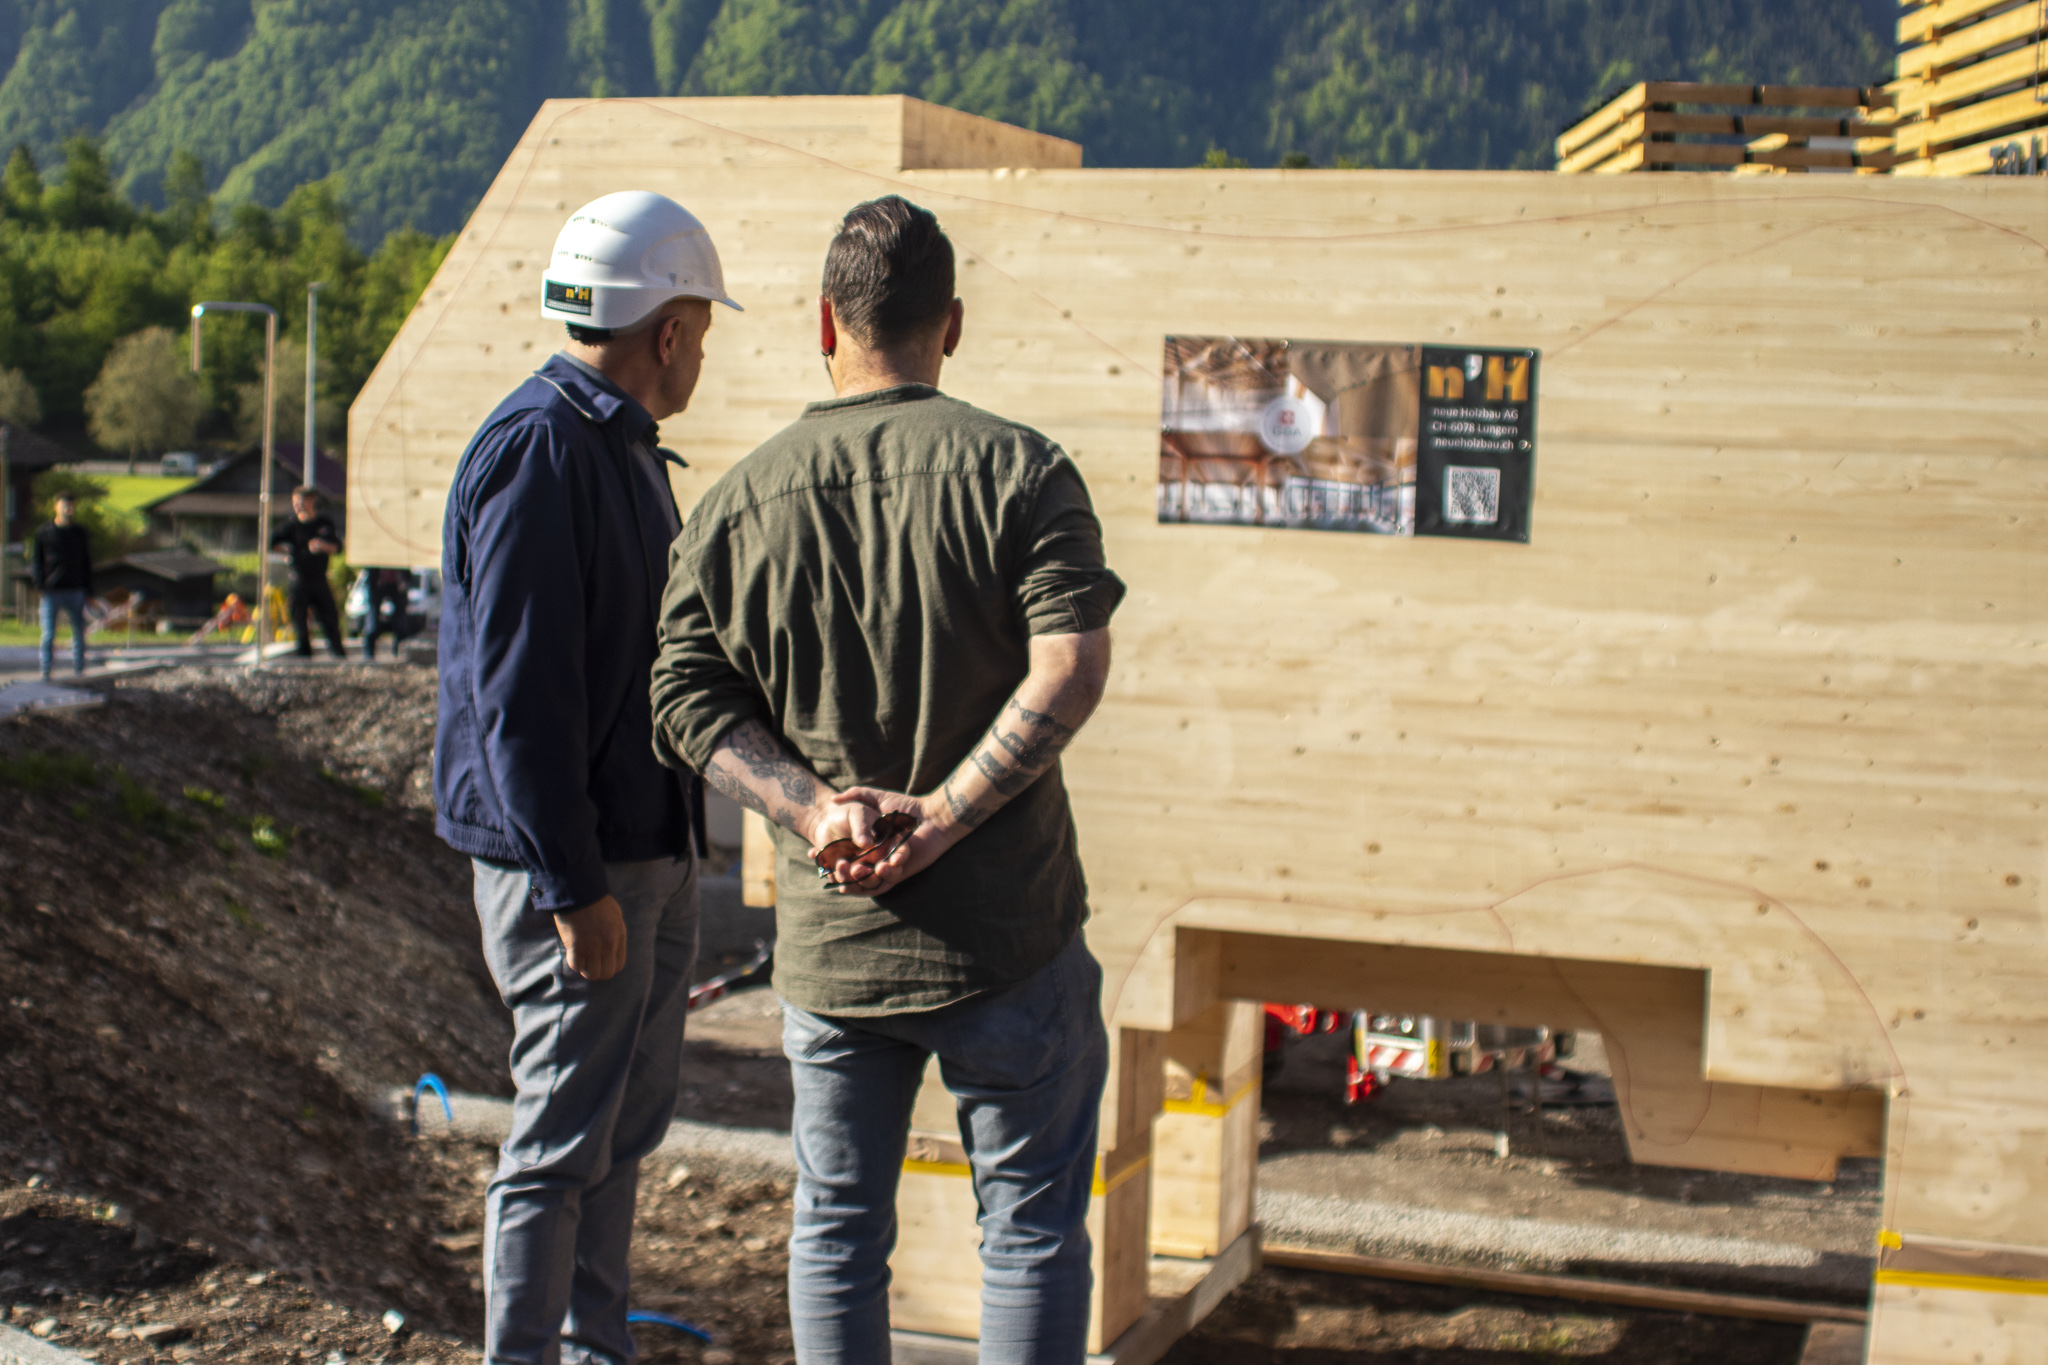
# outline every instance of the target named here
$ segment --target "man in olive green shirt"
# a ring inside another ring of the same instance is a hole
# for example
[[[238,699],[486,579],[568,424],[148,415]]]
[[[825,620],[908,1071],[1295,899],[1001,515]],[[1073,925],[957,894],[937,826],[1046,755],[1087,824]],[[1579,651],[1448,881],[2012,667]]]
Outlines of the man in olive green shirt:
[[[657,751],[775,822],[779,851],[777,972],[796,1096],[794,1134],[799,1174],[790,1276],[792,1322],[801,1365],[863,1365],[888,1361],[887,1260],[895,1238],[893,1207],[913,1099],[930,1055],[959,1101],[961,1134],[983,1212],[982,1362],[1080,1362],[1091,1286],[1086,1226],[1106,1054],[1098,969],[1080,936],[1087,897],[1058,756],[1101,699],[1109,661],[1107,623],[1124,590],[1104,561],[1100,528],[1074,464],[1043,435],[945,396],[934,386],[962,331],[951,247],[932,215],[893,196],[851,210],[828,252],[820,311],[822,345],[836,392],[734,468],[698,505],[673,549],[653,686]],[[871,845],[879,818],[901,812],[908,833]],[[812,853],[845,838],[829,869],[815,868]]]

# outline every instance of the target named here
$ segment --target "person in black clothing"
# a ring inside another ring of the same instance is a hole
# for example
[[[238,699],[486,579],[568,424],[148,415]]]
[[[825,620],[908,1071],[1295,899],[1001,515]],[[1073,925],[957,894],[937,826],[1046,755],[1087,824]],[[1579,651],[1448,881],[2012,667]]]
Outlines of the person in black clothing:
[[[399,645],[405,639],[412,577],[407,571],[393,568],[373,568],[368,571],[366,590],[367,599],[362,642],[365,660],[374,660],[378,637],[388,634],[392,638],[394,658]]]
[[[320,510],[321,494],[311,486],[303,486],[292,491],[294,520],[281,526],[271,537],[270,549],[288,549],[292,568],[290,610],[296,641],[296,655],[301,658],[313,657],[309,616],[316,613],[332,656],[340,660],[346,657],[341,638],[339,612],[327,578],[329,556],[340,552],[340,537],[332,519]]]
[[[54,503],[54,520],[41,527],[34,537],[32,572],[34,586],[40,594],[40,675],[45,681],[51,677],[58,612],[70,617],[75,674],[84,674],[86,661],[86,633],[84,607],[93,587],[90,540],[84,527],[74,522],[75,500],[61,494]]]

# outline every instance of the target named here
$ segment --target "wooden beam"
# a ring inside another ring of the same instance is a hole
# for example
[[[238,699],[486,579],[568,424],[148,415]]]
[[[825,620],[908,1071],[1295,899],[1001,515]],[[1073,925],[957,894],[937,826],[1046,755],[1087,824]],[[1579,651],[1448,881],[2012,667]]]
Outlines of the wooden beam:
[[[2038,43],[1973,64],[1959,67],[1934,78],[1915,82],[1912,92],[1901,99],[1899,107],[1901,115],[1918,118],[1943,113],[1973,97],[2011,83],[2031,80],[2041,74],[2048,61],[2048,44]]]
[[[1569,174],[1591,171],[1601,162],[1622,148],[1641,139],[1648,127],[1647,120],[1653,116],[1644,111],[1638,111],[1571,153],[1560,157],[1556,167],[1557,172]],[[1560,146],[1565,142],[1561,137]]]
[[[1642,143],[1643,164],[1715,166],[1764,165],[1787,167],[1851,169],[1863,167],[1886,168],[1893,162],[1889,150],[1867,153],[1793,146],[1782,146],[1759,149],[1741,145],[1667,142]]]
[[[2048,121],[2048,87],[2038,90],[2030,88],[1958,108],[1946,114],[1922,122],[1903,126],[1898,133],[1898,144],[1903,151],[1923,150],[1938,153],[1963,143],[1999,137],[2007,130],[2020,131],[2040,121]]]
[[[1592,168],[1592,173],[1602,175],[1624,174],[1640,169],[1645,163],[1644,143],[1637,142],[1629,145],[1619,152]]]
[[[1994,169],[1992,150],[2011,141],[2018,141],[2031,149],[2031,143],[2037,137],[2048,145],[2048,127],[2007,136],[1995,136],[1945,152],[1927,159],[1904,163],[1895,169],[1894,174],[1919,177],[1958,177],[1986,175]]]
[[[2041,12],[2038,2],[2002,13],[1900,53],[1897,70],[1899,75],[1925,77],[1942,74],[1947,68],[1976,57],[2006,43],[2023,40],[2039,33],[2041,29]]]
[[[1866,1310],[1839,1305],[1717,1293],[1578,1277],[1471,1268],[1273,1244],[1264,1247],[1264,1262],[1271,1266],[1401,1281],[1668,1311],[1794,1323],[1829,1322],[1860,1324],[1868,1321]]]
[[[1647,100],[1647,85],[1639,83],[1614,98],[1560,135],[1555,144],[1557,154],[1561,161],[1643,108]]]
[[[1413,1012],[1492,1023],[1600,1032],[1616,1062],[1614,1077],[1631,1154],[1637,1162],[1700,1169],[1722,1169],[1800,1179],[1832,1179],[1839,1157],[1879,1155],[1885,1116],[1884,1096],[1871,1090],[1826,1090],[1720,1082],[1706,1075],[1707,1027],[1711,1012],[1704,973],[1679,968],[1385,944],[1287,937],[1285,921],[1275,916],[1274,933],[1223,933],[1224,994],[1245,999],[1310,1001],[1327,1008]]]
[[[1224,1001],[1164,1038],[1165,1098],[1153,1126],[1150,1248],[1154,1255],[1200,1258],[1218,1255],[1252,1225],[1259,1135],[1260,1085],[1264,1054],[1264,1014],[1253,1001]]]

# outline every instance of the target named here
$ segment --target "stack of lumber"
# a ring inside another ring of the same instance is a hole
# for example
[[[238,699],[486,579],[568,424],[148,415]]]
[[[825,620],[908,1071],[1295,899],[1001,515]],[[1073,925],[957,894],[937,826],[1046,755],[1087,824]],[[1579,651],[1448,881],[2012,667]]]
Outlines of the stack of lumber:
[[[1558,172],[1607,174],[1683,169],[1795,172],[1819,169],[1879,172],[1892,165],[1891,94],[1878,88],[1647,82],[1633,85],[1562,133],[1556,142]],[[1838,145],[1813,146],[1813,139],[1831,140]],[[1795,112],[1801,110],[1827,110],[1826,115]],[[1750,112],[1765,107],[1783,112]]]
[[[1900,119],[1897,133],[1898,175],[2042,174],[2048,167],[2041,154],[2048,149],[2048,0],[1902,0],[1897,79],[1891,87]]]

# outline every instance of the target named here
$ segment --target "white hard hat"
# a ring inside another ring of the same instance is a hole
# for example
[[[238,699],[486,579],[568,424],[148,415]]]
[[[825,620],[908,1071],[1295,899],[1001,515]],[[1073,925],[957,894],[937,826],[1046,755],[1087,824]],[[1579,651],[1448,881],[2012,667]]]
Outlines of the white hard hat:
[[[543,282],[542,317],[596,330],[616,331],[630,328],[676,296],[702,298],[740,308],[726,293],[718,253],[701,221],[666,196],[644,191],[624,191],[603,196],[578,209],[559,233]]]

